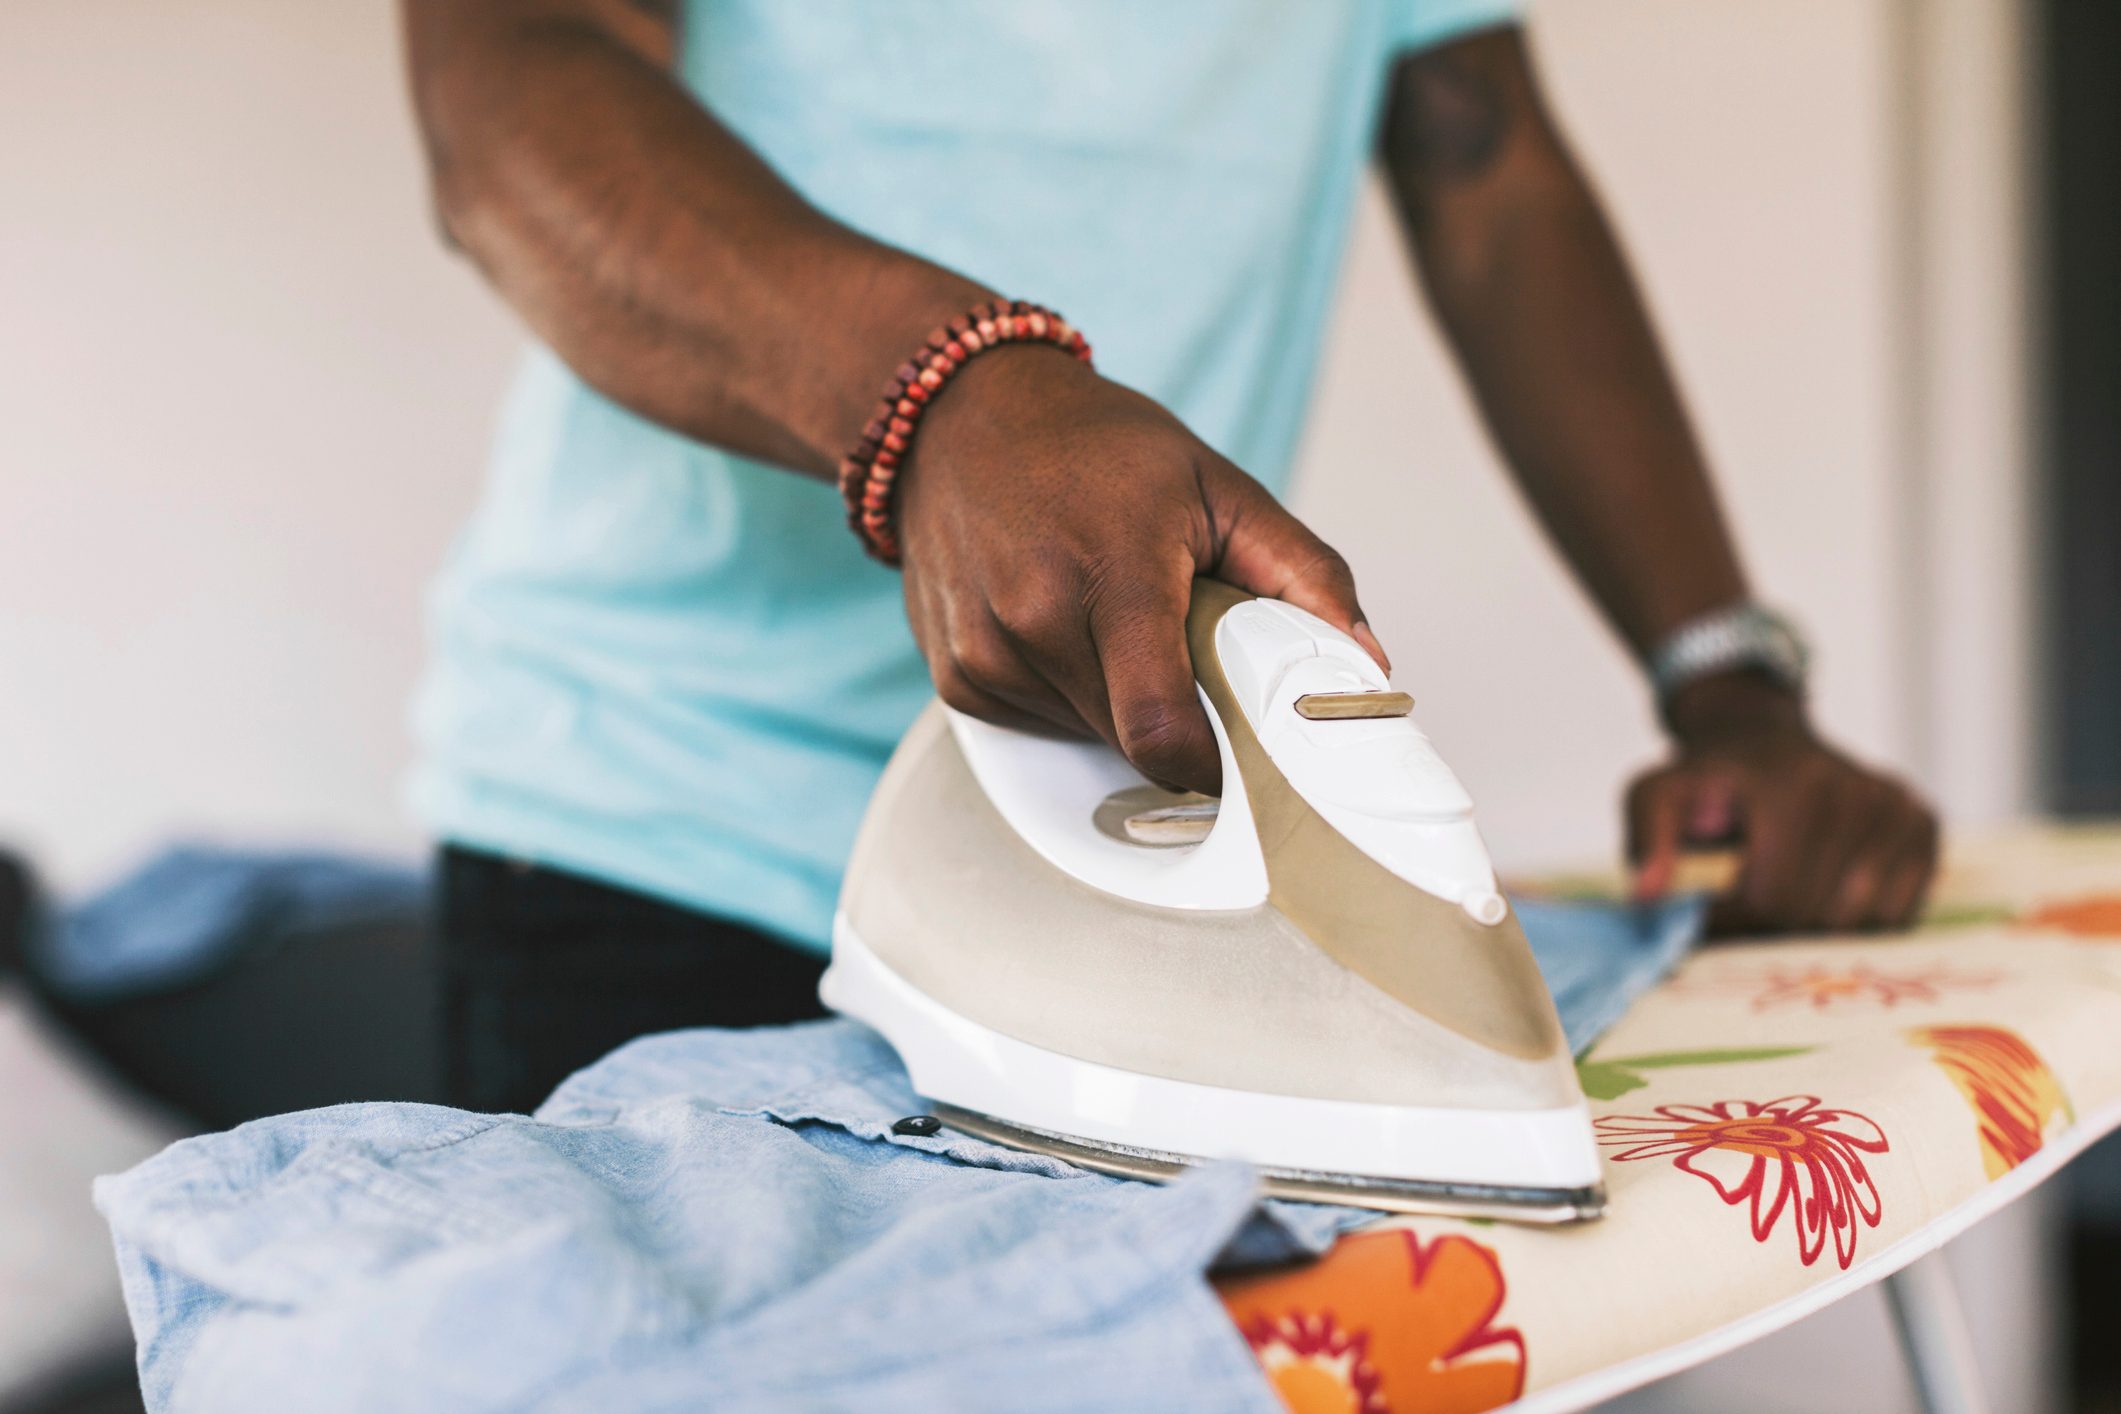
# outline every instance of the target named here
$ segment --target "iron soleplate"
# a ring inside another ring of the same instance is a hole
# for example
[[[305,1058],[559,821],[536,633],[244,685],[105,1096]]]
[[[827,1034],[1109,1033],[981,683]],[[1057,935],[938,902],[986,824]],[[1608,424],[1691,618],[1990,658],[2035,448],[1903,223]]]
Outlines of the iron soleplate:
[[[1500,1220],[1530,1224],[1555,1225],[1596,1219],[1605,1212],[1606,1194],[1602,1185],[1580,1188],[1527,1187],[1423,1181],[1256,1166],[1267,1197],[1371,1209],[1382,1212]],[[941,1102],[931,1102],[930,1111],[950,1127],[982,1140],[1048,1156],[1115,1177],[1164,1182],[1205,1161],[1199,1157],[1105,1142],[1026,1127]]]

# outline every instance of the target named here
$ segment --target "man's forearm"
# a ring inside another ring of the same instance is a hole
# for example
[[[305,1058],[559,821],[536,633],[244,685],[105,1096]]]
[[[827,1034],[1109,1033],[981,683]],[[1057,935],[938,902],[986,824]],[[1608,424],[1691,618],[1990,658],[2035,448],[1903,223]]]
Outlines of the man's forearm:
[[[1545,118],[1523,62],[1521,39],[1511,30],[1403,64],[1387,126],[1385,152],[1395,196],[1413,241],[1426,291],[1458,354],[1493,434],[1540,518],[1609,618],[1640,656],[1686,619],[1743,596],[1746,585],[1699,449],[1623,257],[1594,196]]]
[[[863,237],[819,214],[686,92],[669,72],[652,25],[628,0],[520,0],[504,7],[476,0],[404,0],[413,88],[443,224],[544,341],[587,381],[624,406],[687,435],[815,475],[826,475],[870,412],[882,377],[938,323],[989,293],[974,282]]]

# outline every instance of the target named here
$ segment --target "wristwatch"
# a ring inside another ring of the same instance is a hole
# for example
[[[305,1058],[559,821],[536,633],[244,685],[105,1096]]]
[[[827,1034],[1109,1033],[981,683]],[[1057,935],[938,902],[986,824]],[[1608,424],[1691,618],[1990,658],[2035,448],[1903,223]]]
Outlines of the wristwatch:
[[[1648,659],[1648,671],[1659,705],[1667,704],[1678,690],[1703,677],[1738,669],[1760,670],[1802,698],[1805,688],[1810,651],[1803,637],[1788,619],[1757,603],[1747,601],[1704,614],[1681,625],[1657,646]]]

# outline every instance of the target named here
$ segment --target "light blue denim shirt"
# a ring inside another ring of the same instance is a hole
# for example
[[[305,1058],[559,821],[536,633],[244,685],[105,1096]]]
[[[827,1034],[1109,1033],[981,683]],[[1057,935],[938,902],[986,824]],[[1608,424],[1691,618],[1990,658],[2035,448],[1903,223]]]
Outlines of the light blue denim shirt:
[[[808,199],[849,225],[958,269],[1006,294],[1055,306],[1087,331],[1104,372],[1161,400],[1234,461],[1277,489],[1288,475],[1352,207],[1393,56],[1510,19],[1517,0],[1076,0],[1052,3],[692,0],[684,11],[683,81]],[[884,759],[930,690],[904,620],[897,576],[866,560],[844,526],[833,488],[675,437],[593,393],[548,351],[530,355],[504,411],[483,500],[432,596],[434,658],[415,712],[422,753],[413,796],[437,834],[476,847],[537,860],[748,922],[821,950],[853,830]]]
[[[855,1022],[833,1021],[763,1032],[689,1031],[637,1041],[569,1081],[534,1117],[474,1115],[423,1105],[351,1105],[268,1119],[181,1144],[95,1189],[115,1236],[147,1405],[156,1414],[478,1414],[482,1411],[906,1410],[1278,1410],[1277,1403],[1205,1277],[1211,1264],[1257,1265],[1317,1253],[1360,1215],[1345,1209],[1258,1202],[1251,1173],[1235,1165],[1201,1171],[1168,1188],[1113,1179],[955,1134],[898,1135],[892,1124],[921,1108],[888,1046]]]

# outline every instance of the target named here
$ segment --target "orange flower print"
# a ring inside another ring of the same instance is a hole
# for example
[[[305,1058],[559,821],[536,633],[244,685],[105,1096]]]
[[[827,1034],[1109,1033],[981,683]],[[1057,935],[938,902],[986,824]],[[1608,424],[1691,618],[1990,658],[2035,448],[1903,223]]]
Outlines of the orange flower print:
[[[2039,1055],[2019,1035],[2000,1027],[1981,1025],[1942,1025],[1916,1028],[1907,1033],[1911,1041],[1932,1050],[1932,1058],[1957,1087],[1975,1113],[1985,1171],[1992,1181],[2039,1151],[2049,1133],[2073,1120],[2073,1112],[2059,1082]]]
[[[2002,978],[2000,973],[1963,971],[1940,965],[1923,968],[1881,969],[1859,962],[1830,965],[1816,964],[1801,966],[1777,964],[1683,980],[1677,986],[1689,992],[1750,995],[1754,1012],[1809,1003],[1813,1010],[1828,1010],[1844,1003],[1889,1009],[1902,1001],[1928,1002],[1938,1000],[1946,991],[1986,989]]]
[[[1675,1167],[1706,1180],[1728,1205],[1750,1204],[1751,1231],[1757,1243],[1767,1243],[1786,1214],[1791,1218],[1801,1264],[1813,1265],[1831,1239],[1838,1266],[1846,1270],[1854,1259],[1859,1226],[1876,1227],[1883,1208],[1863,1155],[1887,1152],[1887,1139],[1877,1124],[1855,1112],[1824,1107],[1816,1096],[1793,1096],[1761,1103],[1736,1099],[1708,1105],[1660,1105],[1652,1115],[1603,1116],[1596,1121],[1601,1143],[1620,1148],[1612,1157],[1617,1162],[1671,1157]]]
[[[1253,1350],[1273,1388],[1292,1414],[1407,1414],[1472,1414],[1506,1405],[1523,1393],[1526,1347],[1519,1330],[1494,1325],[1507,1291],[1495,1252],[1463,1236],[1447,1235],[1425,1244],[1414,1231],[1390,1228],[1343,1238],[1321,1261],[1296,1271],[1219,1282],[1226,1308]]]
[[[1340,1414],[1389,1414],[1378,1374],[1367,1358],[1368,1332],[1352,1333],[1342,1328],[1331,1313],[1290,1313],[1273,1322],[1261,1316],[1242,1331],[1280,1400],[1294,1414]]]
[[[2121,938],[2121,893],[2100,893],[2047,903],[2020,917],[2017,926],[2066,932],[2085,937]]]

